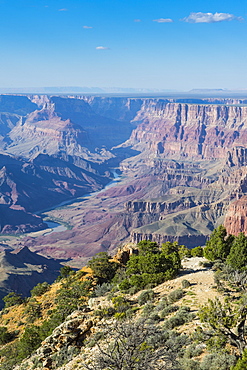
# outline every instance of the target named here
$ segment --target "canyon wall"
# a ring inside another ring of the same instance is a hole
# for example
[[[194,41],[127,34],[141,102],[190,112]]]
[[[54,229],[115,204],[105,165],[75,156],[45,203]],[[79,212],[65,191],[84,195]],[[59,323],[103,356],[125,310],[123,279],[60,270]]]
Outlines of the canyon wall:
[[[231,202],[242,199],[247,193],[247,108],[245,99],[175,99],[99,97],[85,96],[43,96],[34,95],[13,97],[5,95],[0,97],[0,149],[3,157],[0,161],[1,231],[6,232],[25,230],[16,212],[26,212],[26,225],[43,228],[42,221],[30,213],[39,210],[41,206],[45,208],[101,188],[113,178],[112,168],[119,167],[124,175],[119,184],[102,193],[94,199],[58,212],[61,219],[71,224],[73,229],[58,235],[39,238],[35,242],[30,239],[31,247],[43,252],[80,260],[102,250],[112,250],[121,242],[128,240],[137,241],[149,238],[156,241],[177,240],[190,246],[204,243],[216,225],[222,222]],[[228,225],[234,225],[235,234],[240,227],[233,214],[228,219]],[[16,224],[4,223],[11,218],[5,213],[8,208],[9,214],[16,214]]]
[[[156,104],[146,102],[133,120],[141,122],[133,132],[128,142],[129,145],[133,145],[137,149],[143,150],[147,149],[156,154],[165,157],[191,159],[197,160],[202,159],[210,160],[219,158],[223,159],[227,156],[227,152],[237,147],[245,147],[247,136],[247,106],[202,104],[204,105],[160,102]]]

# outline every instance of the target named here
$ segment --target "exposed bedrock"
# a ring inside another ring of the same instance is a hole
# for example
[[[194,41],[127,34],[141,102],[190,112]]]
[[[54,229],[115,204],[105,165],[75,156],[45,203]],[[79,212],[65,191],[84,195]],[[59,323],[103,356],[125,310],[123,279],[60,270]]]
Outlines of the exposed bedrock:
[[[232,202],[229,208],[225,218],[224,225],[225,226],[228,233],[229,234],[237,235],[241,232],[245,233],[247,236],[247,195],[244,196],[237,200]]]
[[[151,105],[147,108],[143,107],[138,113],[134,120],[143,121],[133,132],[128,143],[142,150],[148,149],[152,152],[162,156],[178,158],[209,159],[225,158],[228,151],[237,146],[241,146],[245,147],[247,136],[247,106],[242,106],[224,105],[220,106],[214,105],[207,105],[171,103],[164,103],[159,106],[155,105]]]

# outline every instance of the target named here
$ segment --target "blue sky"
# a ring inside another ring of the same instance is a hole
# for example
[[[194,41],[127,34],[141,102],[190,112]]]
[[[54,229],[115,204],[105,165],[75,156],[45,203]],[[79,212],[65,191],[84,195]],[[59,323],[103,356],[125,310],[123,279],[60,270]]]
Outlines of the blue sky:
[[[247,89],[247,1],[243,0],[230,1],[226,0],[154,0],[150,1],[144,0],[0,0],[0,87],[77,86],[122,87],[168,89],[184,91],[197,88]]]

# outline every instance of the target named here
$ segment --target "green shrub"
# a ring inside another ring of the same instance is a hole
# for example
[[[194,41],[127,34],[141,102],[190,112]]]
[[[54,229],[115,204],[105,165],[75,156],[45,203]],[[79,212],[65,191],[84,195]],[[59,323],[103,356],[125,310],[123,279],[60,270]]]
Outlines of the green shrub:
[[[244,233],[240,233],[234,240],[232,243],[229,255],[228,255],[226,260],[227,264],[231,266],[234,269],[239,271],[243,271],[247,269],[247,238]]]
[[[138,304],[141,305],[142,305],[148,302],[149,301],[153,301],[155,295],[153,290],[145,290],[147,291],[143,291],[138,297]]]
[[[24,300],[21,295],[14,292],[10,292],[10,293],[6,295],[3,299],[3,300],[5,304],[4,308],[7,308],[15,305],[19,305],[23,303],[24,301]]]
[[[182,280],[181,284],[183,289],[185,289],[191,286],[191,284],[188,280],[184,279],[185,280]]]
[[[155,286],[165,281],[175,277],[181,265],[181,261],[179,256],[177,243],[169,243],[169,242],[162,244],[161,249],[156,243],[149,241],[143,241],[138,243],[139,253],[138,255],[132,255],[127,263],[126,270],[126,276],[123,281],[119,285],[120,290],[128,290],[132,285],[140,289],[147,289]]]
[[[113,279],[114,276],[118,267],[119,267],[117,263],[110,261],[111,257],[106,253],[108,252],[99,252],[88,262],[88,266],[93,270],[93,272],[98,279],[103,282],[107,282]]]
[[[128,291],[132,286],[128,279],[124,279],[119,285],[119,289],[122,291]],[[138,287],[137,289],[139,290]]]
[[[113,285],[109,283],[104,283],[101,285],[96,285],[96,286],[94,290],[94,296],[97,297],[103,296],[107,293],[110,292],[113,287]]]
[[[30,300],[25,309],[24,314],[28,315],[27,316],[27,321],[30,323],[34,322],[34,321],[42,316],[41,304],[39,303],[38,303],[34,298]]]
[[[38,283],[30,292],[32,297],[36,296],[40,296],[42,295],[50,289],[50,285],[46,282],[42,282],[44,283]]]
[[[168,301],[171,303],[173,303],[181,299],[184,295],[184,291],[180,288],[178,289],[177,289],[171,292],[168,296]]]
[[[179,308],[180,307],[176,306],[169,305],[160,312],[160,317],[163,318],[164,318],[171,313],[176,312]]]
[[[106,307],[108,308],[99,309],[94,311],[94,315],[97,316],[99,316],[101,318],[108,317],[106,318],[111,317],[116,313],[116,309],[112,307]]]
[[[246,370],[247,368],[247,350],[246,348],[243,352],[243,354],[241,358],[239,359],[238,360],[236,364],[232,369],[233,370]]]
[[[178,248],[178,252],[181,260],[185,258],[190,258],[191,256],[191,250],[183,245],[180,245]]]
[[[225,352],[215,352],[204,357],[204,358],[200,366],[200,370],[227,370],[231,369],[231,367],[235,365],[236,361],[236,357],[235,355],[231,355]],[[247,368],[242,368],[245,369]]]
[[[55,301],[57,305],[57,315],[61,316],[61,320],[63,320],[70,314],[75,310],[82,308],[85,304],[86,298],[84,297],[90,296],[92,287],[92,282],[87,280],[83,281],[77,281],[77,280],[67,283],[65,279],[65,283],[62,286],[57,292],[57,295]]]
[[[139,290],[137,287],[134,286],[132,287],[128,290],[128,292],[131,296],[132,295],[136,294]]]
[[[13,341],[14,335],[12,333],[8,332],[7,328],[1,326],[0,329],[0,345],[6,344],[7,343],[11,341],[12,339]]]
[[[146,317],[150,317],[150,316],[153,312],[155,308],[155,307],[152,303],[148,302],[148,304],[147,302],[143,308],[142,312],[142,316]]]
[[[227,236],[227,234],[226,230],[224,226],[220,225],[219,227],[215,229],[211,235],[209,240],[206,242],[206,246],[203,251],[204,251],[204,255],[208,260],[213,261],[217,260],[218,259],[222,261],[225,261],[230,252],[231,246],[234,239],[235,238],[231,235]]]
[[[116,313],[124,313],[131,308],[130,303],[125,297],[122,296],[112,297],[112,301],[115,311],[116,309]]]
[[[18,343],[18,345],[17,358],[22,360],[28,356],[40,346],[42,340],[41,340],[39,332],[39,328],[35,326],[29,326],[31,327],[26,327],[26,328]]]
[[[170,305],[169,304],[167,297],[163,297],[156,306],[155,309],[155,311],[161,311]]]
[[[196,247],[191,249],[191,256],[194,257],[203,257],[203,248],[200,246]]]
[[[186,323],[191,321],[195,316],[195,315],[190,313],[190,308],[185,306],[186,307],[181,307],[178,311],[175,316],[172,317],[165,321],[164,326],[165,329],[173,329],[178,326],[180,326]]]
[[[69,266],[63,266],[60,270],[60,274],[57,279],[57,281],[61,281],[60,280],[68,278],[70,276],[76,272]]]
[[[149,322],[152,323],[150,322],[160,321],[161,318],[160,317],[157,313],[153,312],[149,317],[149,321],[147,322]]]

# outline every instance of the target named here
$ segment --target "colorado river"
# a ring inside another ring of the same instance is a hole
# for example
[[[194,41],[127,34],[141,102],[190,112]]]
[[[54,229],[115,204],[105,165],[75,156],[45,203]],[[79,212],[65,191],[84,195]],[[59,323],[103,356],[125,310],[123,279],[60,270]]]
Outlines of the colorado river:
[[[77,198],[72,199],[59,203],[59,204],[48,209],[43,210],[36,213],[37,214],[39,214],[42,218],[46,217],[45,213],[49,211],[51,211],[57,208],[63,207],[67,205],[69,205],[80,202],[89,198],[90,197],[95,196],[108,189],[114,186],[119,182],[121,178],[116,171],[111,172],[113,173],[114,179],[109,183],[102,189],[98,191],[89,193]],[[42,235],[47,235],[56,232],[62,232],[67,230],[66,226],[57,222],[51,221],[44,221],[47,225],[48,227],[47,231]]]

